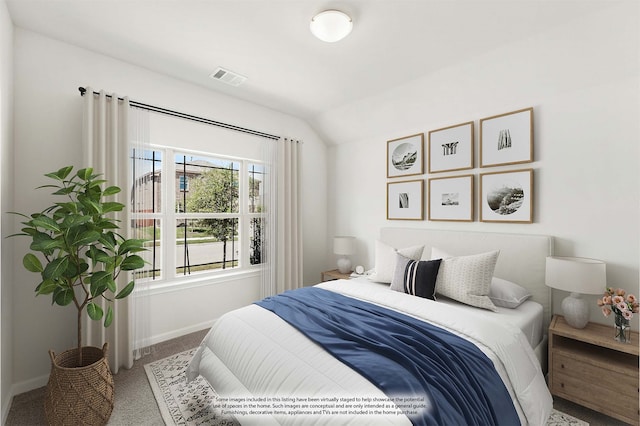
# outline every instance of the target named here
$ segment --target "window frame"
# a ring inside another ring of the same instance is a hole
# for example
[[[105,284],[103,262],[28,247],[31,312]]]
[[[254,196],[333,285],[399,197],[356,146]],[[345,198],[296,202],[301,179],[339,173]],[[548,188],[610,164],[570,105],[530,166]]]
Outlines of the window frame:
[[[159,240],[160,245],[156,255],[160,257],[160,274],[156,277],[143,277],[136,279],[153,289],[174,286],[187,287],[191,284],[196,286],[218,281],[227,281],[241,275],[259,275],[264,263],[251,264],[250,259],[251,238],[250,223],[253,218],[264,218],[264,213],[249,213],[250,190],[249,168],[251,164],[264,166],[263,162],[259,160],[154,144],[147,146],[148,151],[160,151],[162,156],[161,176],[172,176],[173,178],[161,178],[160,187],[161,200],[159,204],[160,212],[153,213],[132,211],[135,206],[130,206],[131,220],[160,219],[160,236]],[[186,213],[176,211],[178,193],[182,193],[179,180],[175,178],[177,172],[176,155],[184,154],[230,161],[238,164],[238,213]],[[204,218],[221,219],[238,218],[237,258],[238,266],[225,269],[218,269],[187,274],[178,273],[176,223],[181,220],[195,220]],[[136,177],[132,176],[132,182]]]

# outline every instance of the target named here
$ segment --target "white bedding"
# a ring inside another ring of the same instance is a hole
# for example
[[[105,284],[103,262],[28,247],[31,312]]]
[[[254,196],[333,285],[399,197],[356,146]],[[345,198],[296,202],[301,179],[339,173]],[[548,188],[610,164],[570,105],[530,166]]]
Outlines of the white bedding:
[[[193,357],[187,373],[189,380],[202,374],[221,396],[253,397],[278,396],[283,397],[302,396],[309,397],[360,396],[385,398],[381,391],[357,373],[343,364],[274,314],[254,304],[224,315],[216,322]],[[388,287],[362,280],[322,282],[319,287],[395,309],[441,326],[475,343],[492,361],[510,393],[522,424],[544,425],[551,410],[552,400],[537,360],[526,336],[513,321],[503,321],[504,316],[491,316],[479,309],[432,301],[389,290]],[[258,415],[253,412],[235,414],[242,424],[335,424],[338,419],[324,416]],[[391,415],[376,415],[374,420],[360,415],[340,416],[339,424],[383,424],[410,424],[407,417]],[[514,317],[514,312],[503,314]]]
[[[509,322],[519,328],[523,333],[532,348],[535,348],[542,340],[544,336],[543,329],[543,308],[539,303],[529,300],[525,301],[516,309],[512,309],[496,306],[497,312],[493,312],[486,310],[481,310],[475,307],[464,305],[450,299],[441,296],[437,296],[437,302],[455,305],[460,309],[472,311],[482,314],[500,321]]]

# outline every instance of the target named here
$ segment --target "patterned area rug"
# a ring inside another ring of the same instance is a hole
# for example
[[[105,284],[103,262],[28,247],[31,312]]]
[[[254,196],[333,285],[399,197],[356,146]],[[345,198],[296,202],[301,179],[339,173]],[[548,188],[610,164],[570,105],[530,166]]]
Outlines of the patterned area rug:
[[[202,425],[237,426],[238,422],[233,418],[225,417],[215,408],[217,396],[215,392],[203,378],[199,377],[190,383],[186,383],[185,371],[196,349],[192,349],[148,364],[144,366],[155,397],[166,425],[170,426],[177,425]],[[588,423],[554,409],[548,421],[546,426],[588,426]]]

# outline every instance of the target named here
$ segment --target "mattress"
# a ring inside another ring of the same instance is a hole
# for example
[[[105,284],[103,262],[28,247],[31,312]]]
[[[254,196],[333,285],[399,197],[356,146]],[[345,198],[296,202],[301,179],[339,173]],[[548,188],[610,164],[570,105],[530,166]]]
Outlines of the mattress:
[[[225,315],[216,322],[194,355],[187,373],[189,380],[202,374],[222,397],[244,399],[309,397],[316,398],[340,397],[384,398],[382,391],[311,341],[276,315],[256,305],[250,305]],[[520,319],[515,327],[515,313],[502,313],[492,316],[490,312],[457,304],[436,302],[390,291],[388,287],[362,280],[322,282],[319,287],[400,311],[424,321],[433,323],[464,337],[475,344],[492,362],[510,394],[522,424],[544,425],[551,410],[552,401],[538,362],[523,329],[533,336],[530,319]],[[244,424],[336,424],[372,424],[410,424],[408,418],[394,414],[377,414],[374,419],[355,415],[346,415],[338,419],[332,416],[298,416],[282,413],[235,410],[231,412]],[[533,309],[525,308],[523,317],[534,317]],[[498,328],[504,332],[495,333]]]

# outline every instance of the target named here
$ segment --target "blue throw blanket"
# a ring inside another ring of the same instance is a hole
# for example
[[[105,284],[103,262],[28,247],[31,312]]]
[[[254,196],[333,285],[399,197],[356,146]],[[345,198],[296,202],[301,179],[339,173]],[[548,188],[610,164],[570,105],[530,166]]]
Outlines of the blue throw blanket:
[[[398,312],[319,288],[311,287],[286,292],[255,303],[273,312],[318,344],[339,360],[361,374],[392,399],[401,396],[426,396],[428,409],[407,414],[414,425],[519,425],[520,421],[508,392],[492,363],[474,344],[445,330]]]

